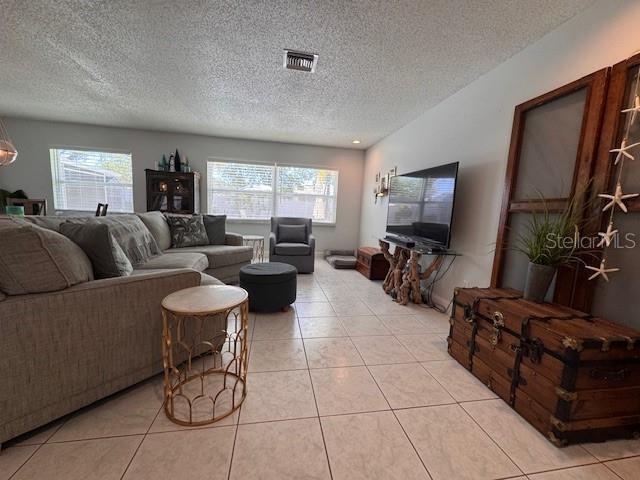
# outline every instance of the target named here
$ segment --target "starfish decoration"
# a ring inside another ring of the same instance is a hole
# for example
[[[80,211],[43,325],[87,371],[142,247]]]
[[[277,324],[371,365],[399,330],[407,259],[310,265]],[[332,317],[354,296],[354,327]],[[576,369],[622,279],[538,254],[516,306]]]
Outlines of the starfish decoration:
[[[619,268],[605,268],[605,259],[602,259],[599,267],[595,267],[587,266],[585,268],[596,272],[590,276],[587,280],[592,280],[598,277],[598,276],[602,276],[609,283],[609,278],[607,274],[609,273],[616,272],[620,270]]]
[[[630,108],[622,110],[622,113],[630,113],[632,114],[631,119],[631,124],[635,123],[638,113],[640,113],[640,96],[636,95],[634,99],[634,106]]]
[[[625,137],[622,141],[620,148],[610,150],[610,153],[617,153],[616,159],[614,163],[616,165],[619,163],[623,156],[628,158],[631,160],[635,160],[634,156],[627,151],[639,145],[640,145],[640,142],[635,143],[627,146],[627,140]]]
[[[633,198],[639,196],[640,194],[623,194],[621,184],[618,182],[616,186],[615,192],[613,195],[605,194],[598,194],[598,197],[608,199],[611,201],[603,208],[603,212],[617,205],[623,212],[627,213],[627,208],[623,201],[627,199]]]
[[[597,245],[597,247],[601,247],[605,245],[609,247],[614,237],[618,232],[618,230],[613,230],[613,222],[610,222],[607,228],[606,232],[599,232],[597,236],[603,237]]]

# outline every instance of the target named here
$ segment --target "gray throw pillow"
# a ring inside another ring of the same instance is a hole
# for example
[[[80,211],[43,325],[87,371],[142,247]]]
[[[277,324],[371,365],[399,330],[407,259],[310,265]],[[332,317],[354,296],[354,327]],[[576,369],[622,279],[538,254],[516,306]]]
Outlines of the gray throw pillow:
[[[278,243],[307,243],[306,225],[292,225],[280,224],[278,227]]]
[[[226,219],[226,215],[203,215],[203,220],[210,246],[211,245],[225,245],[226,241],[225,242],[226,231],[225,227]]]
[[[14,219],[0,216],[0,291],[7,295],[19,295],[34,293],[58,291],[83,282],[93,280],[94,276],[90,260],[78,245],[60,233],[28,223],[22,219]]]
[[[152,234],[139,217],[134,214],[114,214],[114,215],[103,217],[88,217],[86,223],[96,224],[96,223],[108,225],[112,234],[133,266],[141,265],[158,256],[162,253],[155,239]]]
[[[116,240],[112,233],[109,225],[102,223],[79,223],[67,222],[60,225],[60,232],[75,243],[83,250],[90,260],[93,268],[95,278],[99,279],[131,275],[133,269],[132,264]]]
[[[171,233],[171,239],[172,247],[185,247],[207,245],[209,241],[203,220],[202,215],[198,214],[193,216],[179,215],[167,215],[167,220]]]

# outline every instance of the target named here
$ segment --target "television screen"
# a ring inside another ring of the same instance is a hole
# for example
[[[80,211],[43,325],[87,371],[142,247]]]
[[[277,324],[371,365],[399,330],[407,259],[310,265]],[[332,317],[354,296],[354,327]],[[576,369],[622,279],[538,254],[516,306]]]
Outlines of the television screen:
[[[450,241],[450,233],[454,204],[458,166],[458,162],[402,175],[398,175],[391,178],[389,189],[389,197],[387,223],[387,233],[420,242],[436,244],[441,247],[448,248]]]

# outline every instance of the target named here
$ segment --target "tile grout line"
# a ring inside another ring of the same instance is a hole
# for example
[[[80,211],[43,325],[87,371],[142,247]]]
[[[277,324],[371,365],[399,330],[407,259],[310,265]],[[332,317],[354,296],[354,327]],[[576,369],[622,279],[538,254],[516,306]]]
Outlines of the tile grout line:
[[[233,441],[230,458],[229,459],[229,465],[228,469],[227,480],[230,480],[232,471],[233,460],[236,452],[235,451],[239,427],[239,422],[235,426],[234,438]],[[238,414],[238,422],[240,418],[240,414]]]
[[[251,322],[251,331],[249,337],[247,346],[246,373],[246,382],[245,386],[247,389],[247,397],[249,393],[248,379],[249,369],[249,364],[253,343],[253,336],[254,338],[257,322],[257,315],[253,313],[253,320],[251,321],[251,317],[252,313],[248,311],[248,323]],[[237,411],[238,412],[237,419],[234,426],[235,427],[234,436],[229,463],[227,478],[227,480],[230,480],[232,471],[233,461],[235,454],[235,450],[239,428],[242,409],[246,396]]]
[[[469,413],[453,395],[449,392],[452,397],[455,401],[457,406],[471,419],[473,423],[477,425],[480,429],[497,447],[506,457],[522,474],[526,476],[526,474],[518,464],[509,456],[492,436],[487,432],[485,430]],[[432,375],[432,376],[436,382],[446,389],[436,377]],[[425,368],[430,375],[432,374]],[[495,399],[486,399],[489,400],[497,400]],[[472,401],[466,402],[468,403]]]
[[[319,409],[316,396],[313,382],[311,374],[310,368],[307,368],[307,371],[315,406],[316,407],[317,419],[320,430],[328,468],[329,470],[329,477],[333,480],[333,474],[330,461],[323,427],[319,412]],[[307,367],[309,366],[309,363],[306,351],[306,347],[303,340],[302,342],[305,358],[307,363]],[[301,333],[300,320],[296,310],[295,314],[297,325]]]
[[[37,446],[36,448],[25,460],[8,478],[10,480],[15,477],[18,473],[36,454],[60,429],[64,425],[65,421],[63,421],[41,444],[36,444]],[[27,447],[32,445],[23,445]],[[16,448],[15,446],[11,448]]]
[[[493,437],[493,436],[488,433],[476,420],[459,402],[458,405],[465,413],[482,431],[505,455],[524,475],[535,474],[543,473],[551,471],[559,471],[580,466],[592,465],[596,463],[600,463],[597,458],[585,449],[581,447],[587,455],[589,455],[596,461],[583,464],[569,466],[556,469],[545,470],[534,472],[529,473],[525,473],[518,463],[513,459]],[[504,402],[501,398],[490,399],[496,401]],[[471,403],[470,401],[465,403]]]
[[[555,468],[533,472],[524,475],[530,476],[544,474],[554,472],[561,472],[572,469],[598,465],[602,465],[606,467],[605,462],[597,460],[596,462],[582,463],[575,465],[564,467]],[[616,473],[612,471],[615,475],[619,477]],[[573,445],[579,445],[578,443]],[[606,461],[612,461],[611,459]],[[640,455],[637,456],[640,457]]]
[[[149,425],[146,431],[135,450],[123,472],[119,480],[123,480],[132,463],[134,459],[138,453],[142,444],[147,437],[148,434],[156,420],[163,410],[165,401],[164,396],[164,382],[163,385],[163,401],[158,411]]]
[[[406,438],[411,445],[414,451],[424,468],[430,478],[433,479],[434,477],[429,470],[426,465],[424,461],[418,452],[416,447],[404,428],[404,427],[400,421],[390,403],[372,372],[370,370],[368,366],[366,366],[367,370],[372,378],[377,387],[385,400],[389,406],[391,412],[394,417],[402,430]]]
[[[616,472],[605,462],[601,462],[601,463],[606,469],[612,473],[617,477],[622,480],[626,480],[623,477]]]

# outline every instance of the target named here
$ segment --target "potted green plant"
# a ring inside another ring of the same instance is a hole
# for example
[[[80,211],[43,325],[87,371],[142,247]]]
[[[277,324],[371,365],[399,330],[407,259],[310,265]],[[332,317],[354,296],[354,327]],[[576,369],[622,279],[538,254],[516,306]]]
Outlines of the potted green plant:
[[[558,267],[572,261],[582,261],[575,255],[579,245],[579,227],[582,217],[575,198],[570,199],[562,211],[551,213],[545,198],[541,196],[542,211],[532,214],[523,232],[517,236],[515,243],[512,248],[527,256],[529,261],[527,269],[524,291],[524,298],[536,302],[543,302]]]

